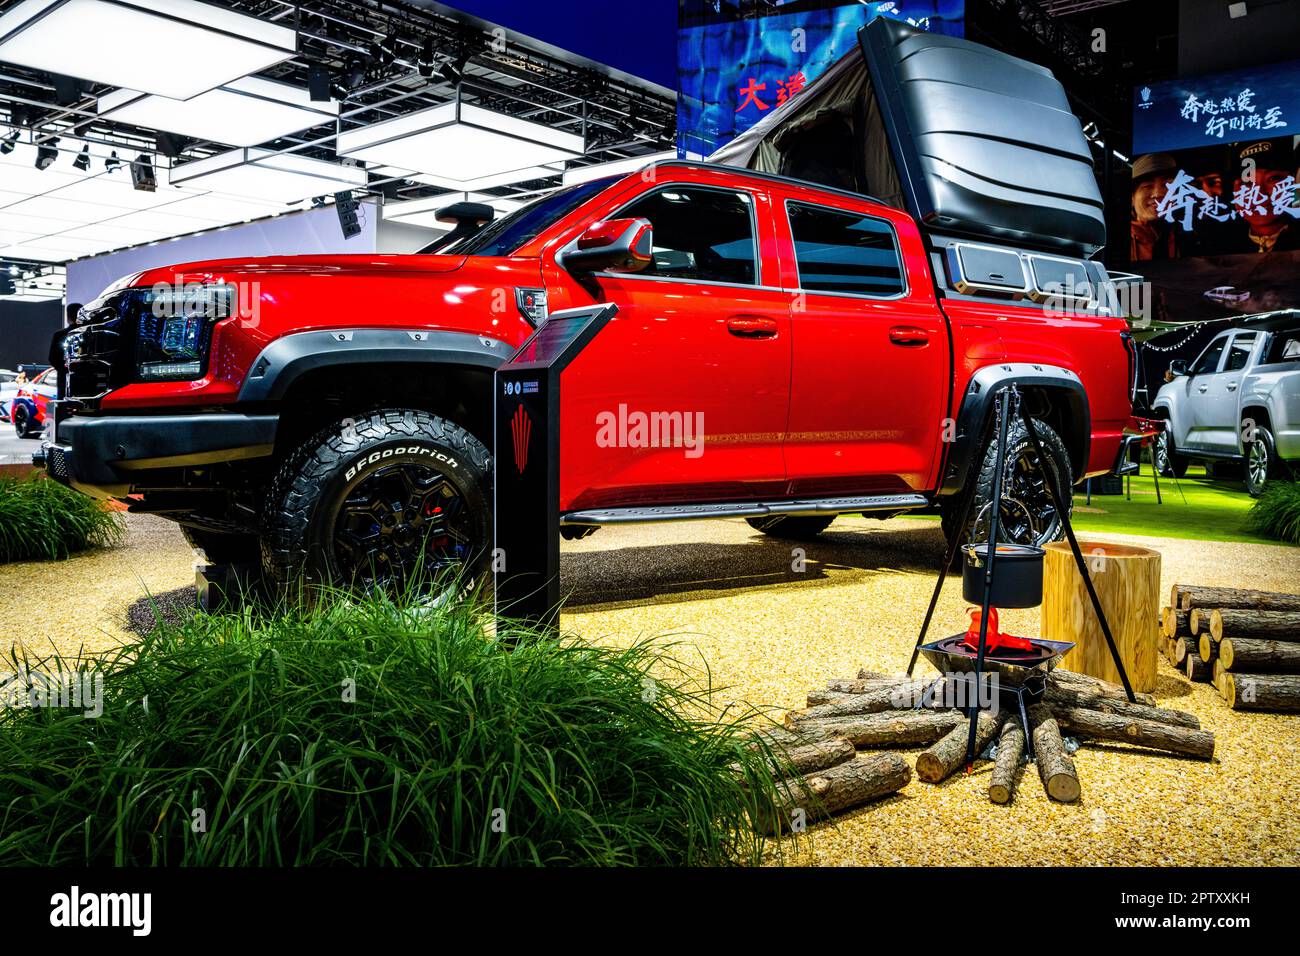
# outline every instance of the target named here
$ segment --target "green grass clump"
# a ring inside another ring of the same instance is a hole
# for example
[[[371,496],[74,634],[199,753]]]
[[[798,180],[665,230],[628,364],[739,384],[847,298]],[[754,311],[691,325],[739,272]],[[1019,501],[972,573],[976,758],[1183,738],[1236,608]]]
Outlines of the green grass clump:
[[[120,542],[124,529],[120,515],[106,510],[102,503],[43,476],[22,479],[0,475],[0,563],[30,560],[63,560],[76,552],[97,546],[113,546]]]
[[[0,710],[0,865],[527,865],[720,864],[757,862],[764,846],[748,821],[774,805],[773,756],[747,748],[746,717],[714,709],[706,674],[683,667],[645,642],[621,650],[512,631],[513,647],[484,633],[482,604],[454,600],[432,607],[404,598],[328,596],[310,608],[193,616],[179,624],[160,623],[146,639],[104,663],[103,716],[95,719],[65,708]],[[86,661],[31,661],[48,671],[89,666]]]
[[[1249,522],[1250,529],[1260,535],[1294,544],[1300,544],[1300,484],[1288,481],[1275,480],[1268,483],[1260,497],[1256,499],[1250,513]]]

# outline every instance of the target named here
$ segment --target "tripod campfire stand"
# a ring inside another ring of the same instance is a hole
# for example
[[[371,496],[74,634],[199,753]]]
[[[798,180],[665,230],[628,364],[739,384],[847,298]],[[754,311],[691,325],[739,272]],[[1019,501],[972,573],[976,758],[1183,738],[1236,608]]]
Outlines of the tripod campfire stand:
[[[1025,409],[1017,386],[1011,385],[998,389],[995,398],[996,456],[990,509],[989,530],[975,670],[976,701],[971,704],[966,759],[968,770],[974,763],[978,716],[981,710],[978,691],[981,685],[987,647],[989,615],[996,563],[998,533],[1003,491],[1006,449],[1010,419],[1017,413],[1024,425],[1056,511],[1062,522],[1064,530],[1128,700],[1135,703],[1136,699],[1100,601],[1094,587],[1071,523],[1065,497],[1069,490],[1058,488],[1056,472],[1050,467],[1032,420]],[[911,676],[935,610],[946,577],[960,546],[975,499],[976,484],[972,481],[964,496],[959,519],[943,563],[906,672]],[[1032,739],[1030,728],[1026,726],[1026,743]]]

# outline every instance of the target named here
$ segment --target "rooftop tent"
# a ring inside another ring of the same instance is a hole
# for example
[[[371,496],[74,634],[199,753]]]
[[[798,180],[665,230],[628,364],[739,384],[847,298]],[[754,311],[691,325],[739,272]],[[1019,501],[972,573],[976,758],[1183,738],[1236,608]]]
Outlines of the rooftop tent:
[[[921,31],[897,20],[878,18],[859,31],[859,49],[846,55],[803,91],[709,158],[716,162],[797,177],[867,194],[907,211],[934,233],[966,236],[1089,257],[1105,245],[1104,212],[1088,146],[1064,92],[1049,70],[969,41]]]

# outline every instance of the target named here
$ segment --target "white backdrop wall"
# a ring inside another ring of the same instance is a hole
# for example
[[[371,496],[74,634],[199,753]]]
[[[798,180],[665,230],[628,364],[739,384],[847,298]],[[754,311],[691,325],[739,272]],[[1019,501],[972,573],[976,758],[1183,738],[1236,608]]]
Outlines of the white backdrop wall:
[[[67,263],[67,302],[84,304],[93,300],[109,285],[120,277],[151,268],[210,259],[325,254],[365,254],[378,252],[378,230],[379,210],[374,202],[361,203],[360,220],[363,232],[349,240],[344,239],[334,206],[308,210],[182,238]]]

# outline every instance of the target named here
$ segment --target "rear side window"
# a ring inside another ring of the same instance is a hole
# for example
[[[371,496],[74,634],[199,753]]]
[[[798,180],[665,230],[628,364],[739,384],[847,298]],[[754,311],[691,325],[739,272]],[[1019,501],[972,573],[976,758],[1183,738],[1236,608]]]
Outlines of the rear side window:
[[[1236,335],[1232,342],[1223,371],[1235,371],[1245,368],[1256,343],[1256,332]]]
[[[1300,362],[1300,328],[1273,333],[1264,360],[1265,364],[1292,363]]]
[[[653,261],[638,275],[751,285],[756,284],[758,274],[752,198],[747,194],[723,190],[674,185],[641,197],[617,213],[617,218],[646,218],[653,226]]]
[[[897,241],[892,227],[886,221],[869,216],[800,203],[790,202],[787,206],[794,241],[800,288],[806,291],[884,297],[901,294],[905,289]]]

